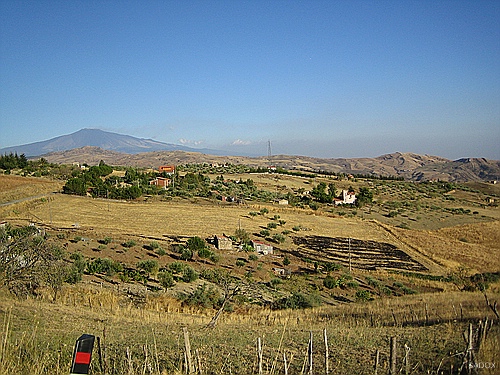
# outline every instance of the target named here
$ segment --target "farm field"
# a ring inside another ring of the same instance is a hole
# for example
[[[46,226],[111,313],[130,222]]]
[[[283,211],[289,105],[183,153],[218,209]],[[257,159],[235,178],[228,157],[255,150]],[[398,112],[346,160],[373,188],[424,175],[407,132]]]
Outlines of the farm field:
[[[316,210],[262,202],[229,203],[210,198],[171,198],[149,197],[132,201],[100,199],[53,193],[62,187],[59,182],[50,181],[23,190],[23,184],[32,186],[32,180],[21,177],[0,176],[4,201],[30,198],[0,208],[0,219],[16,226],[32,223],[46,230],[50,239],[69,253],[81,253],[88,259],[109,258],[133,269],[140,261],[155,260],[161,270],[180,260],[175,247],[196,235],[204,239],[217,235],[234,235],[239,228],[245,230],[252,239],[263,240],[261,232],[286,233],[283,243],[273,243],[275,254],[251,259],[247,252],[216,250],[218,262],[195,257],[186,263],[200,273],[208,269],[227,269],[242,281],[242,294],[247,301],[234,303],[230,311],[225,312],[214,329],[205,328],[216,310],[187,305],[178,299],[179,294],[193,293],[207,284],[203,278],[191,283],[179,282],[164,292],[154,275],[142,284],[122,280],[116,276],[85,275],[82,282],[74,286],[65,285],[54,303],[50,289],[29,300],[17,300],[0,289],[0,318],[3,322],[1,355],[4,360],[0,373],[24,375],[23,361],[17,359],[21,350],[40,360],[41,366],[30,373],[43,374],[49,368],[57,375],[67,372],[75,338],[84,332],[100,336],[106,346],[105,363],[94,362],[94,374],[184,374],[183,326],[189,330],[193,351],[198,350],[199,362],[196,366],[207,374],[258,374],[255,341],[259,336],[264,342],[264,373],[284,373],[283,352],[287,356],[290,374],[304,374],[309,333],[313,333],[315,373],[325,373],[323,331],[327,329],[330,343],[330,374],[372,374],[375,352],[380,351],[380,373],[387,373],[390,337],[398,337],[400,365],[403,369],[404,343],[412,348],[412,373],[455,373],[465,346],[462,336],[469,322],[496,318],[480,292],[458,292],[459,284],[439,279],[453,273],[499,272],[500,268],[500,230],[497,207],[483,204],[485,197],[496,196],[496,191],[460,191],[453,200],[437,194],[412,192],[419,206],[395,204],[404,200],[405,193],[391,194],[403,185],[399,182],[382,182],[374,187],[376,205],[359,209],[327,206]],[[253,178],[260,188],[294,191],[318,182],[302,178],[241,175],[230,178]],[[269,308],[271,302],[298,292],[316,294],[324,305],[303,310],[274,310]],[[483,348],[481,361],[498,364],[499,334],[496,322]],[[285,257],[290,261],[291,278],[278,280],[272,270],[283,267]],[[496,302],[500,297],[498,281],[487,290],[491,300]],[[340,181],[337,188],[363,187],[364,181]],[[327,272],[317,267],[324,262],[340,265],[340,269]],[[324,287],[325,275],[331,276],[340,284],[332,289]],[[359,290],[370,292],[371,301],[357,299]],[[151,250],[152,241],[165,250],[162,256]],[[405,220],[419,225],[400,225]]]

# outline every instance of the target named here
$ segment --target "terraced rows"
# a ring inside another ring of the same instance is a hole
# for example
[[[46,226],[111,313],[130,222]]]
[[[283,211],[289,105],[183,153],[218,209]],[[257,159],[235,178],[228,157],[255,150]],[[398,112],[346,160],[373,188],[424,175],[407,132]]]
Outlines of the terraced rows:
[[[298,251],[294,251],[295,255],[303,258],[307,258],[318,262],[323,261],[333,262],[348,266],[350,257],[352,267],[367,270],[375,270],[379,268],[412,271],[427,271],[426,267],[392,244],[381,242],[337,237],[315,236],[307,236],[305,237],[294,237],[294,243],[299,246]]]

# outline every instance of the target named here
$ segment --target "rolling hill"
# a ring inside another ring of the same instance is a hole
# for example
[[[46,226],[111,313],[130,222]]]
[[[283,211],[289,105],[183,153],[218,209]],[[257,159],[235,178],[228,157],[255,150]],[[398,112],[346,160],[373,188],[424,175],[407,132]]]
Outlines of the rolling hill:
[[[416,181],[430,181],[434,180],[463,182],[468,181],[488,181],[500,179],[500,161],[481,158],[466,158],[453,161],[439,156],[424,155],[396,152],[373,158],[333,158],[329,159],[292,155],[274,155],[270,157],[256,157],[225,155],[223,151],[206,149],[195,149],[179,145],[164,143],[149,139],[143,139],[95,129],[83,129],[74,133],[54,138],[50,140],[19,146],[0,149],[0,155],[14,152],[32,157],[43,157],[53,163],[86,163],[90,165],[98,164],[103,159],[107,164],[140,167],[156,167],[162,164],[219,163],[245,164],[250,166],[261,167],[273,165],[293,170],[310,171],[324,171],[337,173],[402,177],[407,180]]]

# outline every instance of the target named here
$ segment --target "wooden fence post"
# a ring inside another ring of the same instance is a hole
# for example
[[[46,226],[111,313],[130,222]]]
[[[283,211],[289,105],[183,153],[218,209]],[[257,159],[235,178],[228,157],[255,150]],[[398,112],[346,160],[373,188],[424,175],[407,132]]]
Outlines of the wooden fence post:
[[[187,327],[183,327],[184,341],[185,345],[186,371],[188,374],[195,373],[194,366],[192,359],[191,349],[188,330],[187,331]]]
[[[374,375],[378,375],[378,371],[380,355],[380,352],[377,348],[375,355],[374,373]]]
[[[308,374],[311,375],[313,374],[313,335],[311,330],[310,332],[310,336],[308,348],[308,361],[309,369]]]
[[[409,358],[410,348],[406,343],[404,346],[405,352],[405,356],[404,360],[405,366],[405,375],[409,375],[410,373],[410,360]]]
[[[390,338],[390,361],[389,374],[392,375],[396,375],[397,373],[396,367],[397,355],[397,343],[396,336],[395,338],[394,336]]]
[[[324,329],[324,334],[325,352],[325,374],[328,375],[329,373],[329,351],[328,342],[327,331],[325,327]]]
[[[259,337],[257,341],[257,345],[258,363],[258,374],[261,375],[263,374],[263,362],[262,364],[263,359],[263,355],[261,342],[261,338]]]

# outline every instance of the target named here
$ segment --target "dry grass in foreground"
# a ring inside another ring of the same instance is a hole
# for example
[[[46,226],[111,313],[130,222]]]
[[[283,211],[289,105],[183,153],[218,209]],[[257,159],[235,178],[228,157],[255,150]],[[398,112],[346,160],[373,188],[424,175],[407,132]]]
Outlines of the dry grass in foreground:
[[[402,360],[405,354],[404,345],[410,348],[409,374],[455,374],[467,345],[461,336],[471,322],[476,328],[478,320],[487,317],[490,323],[494,317],[486,306],[482,294],[461,292],[411,296],[394,299],[386,299],[369,303],[301,310],[271,311],[263,308],[249,309],[223,314],[218,326],[214,329],[206,329],[213,311],[199,312],[182,308],[177,301],[161,298],[149,298],[145,307],[137,308],[109,290],[87,290],[67,288],[59,303],[49,303],[42,299],[17,301],[2,291],[0,298],[0,318],[3,322],[0,339],[0,374],[68,374],[74,342],[83,332],[101,337],[101,362],[95,349],[92,370],[92,374],[179,374],[185,371],[185,348],[183,326],[189,333],[193,359],[204,374],[258,374],[257,338],[260,338],[263,346],[262,365],[265,374],[284,374],[284,355],[286,356],[289,374],[304,374],[309,337],[312,332],[314,374],[325,373],[323,332],[325,328],[329,341],[329,374],[374,374],[375,351],[379,350],[379,373],[387,373],[389,362],[389,341],[392,336],[399,342],[397,368],[406,369]],[[500,344],[498,322],[494,323],[476,359],[481,364],[499,363]],[[482,374],[496,374],[494,369],[484,369]]]

